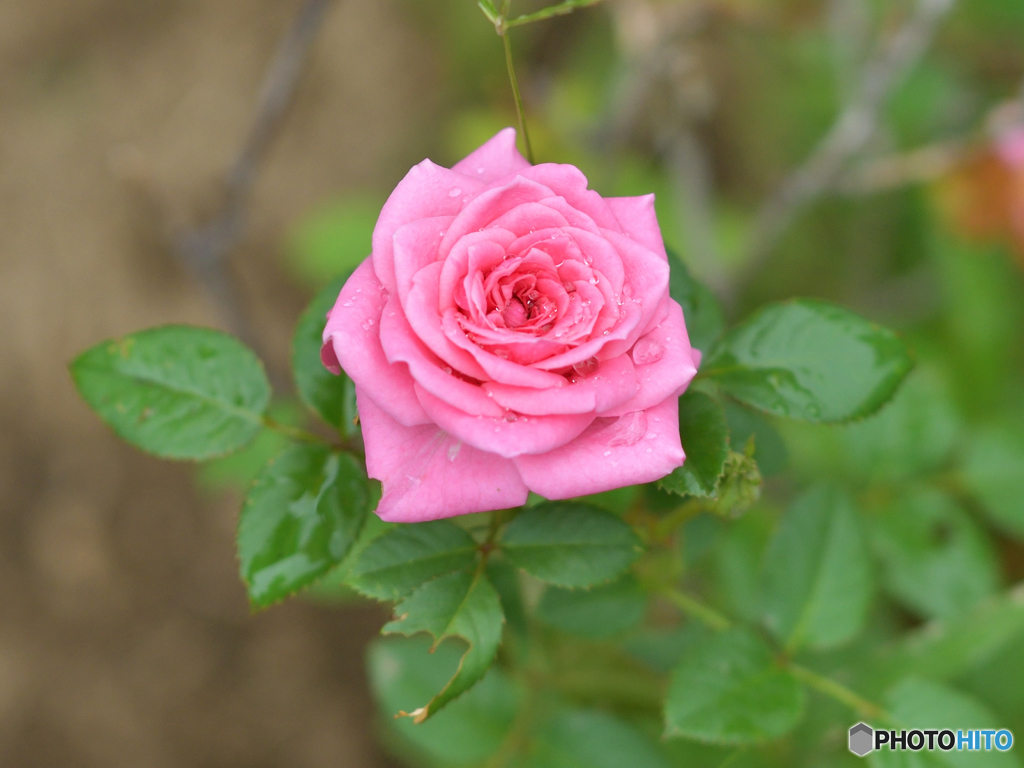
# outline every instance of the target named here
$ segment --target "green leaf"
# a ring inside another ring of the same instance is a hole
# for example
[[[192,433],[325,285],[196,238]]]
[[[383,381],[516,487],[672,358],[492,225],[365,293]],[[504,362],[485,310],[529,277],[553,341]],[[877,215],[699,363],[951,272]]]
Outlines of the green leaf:
[[[710,290],[693,278],[684,264],[674,253],[669,252],[670,278],[670,296],[681,305],[691,346],[706,353],[710,350],[715,341],[720,337],[724,328],[724,314],[718,301]]]
[[[572,590],[549,586],[544,592],[535,610],[536,617],[544,623],[568,633],[594,639],[611,637],[637,627],[642,621],[647,609],[648,600],[647,594],[633,576],[628,574],[617,581],[587,590]]]
[[[531,739],[532,747],[527,758],[520,765],[524,768],[627,768],[670,768],[671,764],[656,743],[634,727],[608,713],[592,710],[563,710],[546,719]]]
[[[970,697],[956,690],[934,682],[916,679],[906,679],[893,686],[886,694],[883,703],[893,723],[885,726],[901,730],[948,729],[953,731],[975,729],[996,728],[996,718],[983,706]],[[870,763],[878,768],[929,768],[943,766],[954,768],[989,768],[1017,768],[1020,764],[1012,752],[1000,752],[995,749],[977,752],[954,750],[948,752],[939,750],[915,752],[903,750],[897,752],[884,747],[869,754]]]
[[[344,436],[350,438],[357,430],[354,422],[356,417],[354,385],[344,373],[336,375],[327,370],[321,361],[320,353],[327,312],[331,310],[346,279],[347,275],[333,281],[315,297],[300,318],[294,334],[292,346],[292,367],[298,392],[301,400],[307,407]]]
[[[384,634],[397,633],[409,635],[424,631],[435,637],[434,648],[447,638],[456,637],[465,640],[468,646],[455,674],[439,693],[409,713],[416,723],[422,722],[471,687],[484,676],[493,661],[501,641],[504,618],[499,597],[481,568],[473,572],[461,571],[439,577],[422,585],[395,607],[395,619],[381,629]]]
[[[792,649],[807,645],[817,648],[835,647],[854,637],[863,627],[872,596],[871,565],[858,516],[851,500],[842,490],[820,485],[803,495],[787,511],[765,555],[763,578],[765,589],[765,624]]]
[[[476,561],[477,544],[466,531],[449,521],[439,521],[402,525],[384,534],[370,543],[352,566],[348,584],[363,594],[380,600],[397,600],[425,582],[438,576],[469,567]]]
[[[170,324],[101,343],[83,353],[71,363],[71,372],[80,395],[119,436],[141,449],[161,457],[176,459],[206,459],[232,452],[252,440],[261,429],[262,417],[270,398],[270,387],[261,363],[252,351],[229,335],[209,329]]]
[[[344,559],[358,536],[368,514],[369,491],[363,467],[352,456],[315,445],[298,445],[288,449],[258,475],[243,506],[238,529],[238,551],[242,577],[247,585],[251,601],[258,606],[269,605],[315,580]]]
[[[609,512],[577,502],[545,502],[524,510],[509,524],[499,545],[510,562],[542,580],[558,586],[573,588],[590,586],[613,579],[625,571],[639,556],[641,549],[639,540],[627,524]]]
[[[837,422],[870,416],[892,397],[913,365],[905,345],[895,334],[837,306],[817,300],[801,299],[765,307],[725,335],[702,366],[701,374],[713,378],[724,392],[751,406],[776,415],[815,422]]]
[[[981,503],[983,509],[995,525],[1019,538],[1024,537],[1024,431],[1004,426],[982,429],[969,442],[964,465],[961,471],[964,485]]]
[[[680,433],[686,457],[684,464],[658,483],[660,488],[678,494],[709,498],[716,497],[718,480],[722,476],[729,451],[729,432],[722,407],[710,396],[694,389],[688,389],[679,400],[679,415]]]
[[[928,618],[948,618],[964,612],[982,599],[992,595],[998,586],[997,557],[984,533],[953,499],[937,489],[922,487],[905,491],[873,520],[872,546],[882,565],[882,581],[888,592],[905,605]]]
[[[522,702],[523,692],[496,668],[492,668],[477,685],[425,722],[417,724],[406,718],[392,718],[394,713],[413,709],[441,689],[457,670],[463,650],[454,643],[443,643],[431,653],[431,643],[424,635],[410,638],[390,637],[380,639],[371,644],[368,655],[368,666],[371,688],[384,717],[384,725],[437,762],[458,767],[477,765],[497,751],[507,736]]]
[[[804,699],[802,688],[791,674],[777,665],[769,647],[755,635],[745,630],[731,630],[705,638],[696,644],[673,671],[666,706],[666,737],[683,737],[723,744],[739,744],[777,738],[791,729],[801,717]]]

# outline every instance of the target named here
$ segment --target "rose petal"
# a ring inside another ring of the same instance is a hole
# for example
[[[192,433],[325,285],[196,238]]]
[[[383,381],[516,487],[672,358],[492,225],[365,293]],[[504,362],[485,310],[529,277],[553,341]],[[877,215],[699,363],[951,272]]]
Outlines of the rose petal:
[[[477,385],[463,380],[453,375],[451,367],[444,371],[445,363],[441,361],[427,349],[413,332],[402,312],[396,297],[390,297],[382,315],[380,336],[387,359],[393,363],[399,362],[407,364],[412,378],[430,392],[455,407],[460,408],[472,415],[503,416],[505,410],[498,405]]]
[[[480,147],[453,166],[452,170],[465,174],[489,184],[529,168],[530,164],[516,149],[516,130],[510,127],[502,130]]]
[[[449,340],[442,329],[442,317],[438,310],[439,277],[443,266],[443,262],[436,262],[420,270],[416,275],[404,305],[405,317],[419,339],[436,355],[455,370],[467,376],[480,380],[485,380],[489,377],[476,361],[473,356]]]
[[[561,377],[545,370],[540,370],[538,366],[525,366],[509,359],[504,359],[489,351],[482,348],[469,339],[457,319],[455,310],[449,310],[443,315],[441,326],[446,337],[453,344],[468,353],[483,371],[485,375],[473,377],[483,381],[493,380],[519,386],[546,388],[561,385]]]
[[[399,227],[395,232],[393,238],[394,269],[397,294],[404,304],[416,273],[421,269],[437,261],[437,248],[450,223],[454,220],[453,216],[422,218]]]
[[[331,344],[337,361],[355,383],[373,393],[374,401],[394,419],[407,427],[431,422],[413,392],[413,380],[405,364],[390,364],[386,358],[380,341],[380,323],[384,301],[381,285],[374,273],[372,260],[368,258],[355,270],[342,289],[336,303],[329,316],[323,335],[323,342]]]
[[[521,176],[517,176],[503,186],[487,189],[466,204],[448,230],[439,247],[439,257],[445,259],[458,241],[467,234],[486,228],[505,213],[516,207],[527,203],[536,202],[552,195],[552,190],[538,183]]]
[[[547,163],[534,166],[520,173],[522,177],[535,181],[553,190],[554,195],[563,197],[569,205],[588,216],[600,227],[620,232],[620,224],[608,204],[597,192],[588,189],[588,182],[584,174],[575,165]]]
[[[394,190],[384,205],[375,227],[372,239],[372,255],[375,273],[382,284],[390,291],[396,290],[394,265],[393,238],[396,231],[404,225],[420,219],[441,216],[450,216],[458,214],[464,206],[463,198],[480,192],[486,185],[481,181],[425,160],[412,168]],[[458,194],[451,194],[458,189]]]
[[[601,413],[612,409],[631,399],[638,387],[636,372],[628,356],[623,355],[601,364],[593,376],[579,378],[576,383],[543,390],[511,386],[495,382],[489,382],[483,385],[483,389],[492,394],[496,403],[519,413],[539,415],[585,413]]]
[[[673,396],[678,397],[696,374],[696,370],[681,307],[674,301],[670,301],[668,318],[659,327],[641,337],[633,347],[632,356],[639,385],[638,391],[631,399],[599,415],[604,416],[618,416],[634,411],[647,409]]]
[[[476,512],[515,507],[525,503],[528,492],[511,461],[463,444],[434,425],[405,427],[392,419],[358,386],[356,393],[366,452],[367,473],[383,483],[383,495],[376,511],[381,519],[392,522],[420,522]]]
[[[624,233],[667,261],[667,256],[662,235],[655,211],[655,198],[654,193],[642,196],[610,198],[604,198],[619,222]]]
[[[526,453],[544,453],[573,440],[593,421],[593,414],[578,414],[535,416],[516,415],[510,412],[507,418],[495,418],[471,416],[434,396],[421,387],[416,387],[417,394],[424,408],[438,426],[466,443],[482,450],[508,458]]]
[[[527,486],[533,491],[549,499],[564,499],[601,492],[629,485],[651,482],[665,476],[683,463],[685,457],[680,440],[678,418],[678,398],[672,397],[643,412],[647,428],[643,437],[633,442],[639,418],[632,413],[612,422],[602,419],[596,420],[575,440],[546,454],[517,456],[513,460]]]

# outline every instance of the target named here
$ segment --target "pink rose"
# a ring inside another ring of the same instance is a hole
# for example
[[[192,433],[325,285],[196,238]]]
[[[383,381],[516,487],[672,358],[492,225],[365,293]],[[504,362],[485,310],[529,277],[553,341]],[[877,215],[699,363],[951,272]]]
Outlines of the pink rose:
[[[529,164],[515,149],[515,131],[507,128],[449,170],[425,160],[407,174],[384,205],[373,234],[372,252],[346,283],[326,323],[322,359],[333,372],[343,368],[355,383],[369,475],[383,482],[383,496],[376,513],[387,521],[414,522],[522,505],[530,489],[549,499],[568,498],[659,479],[684,462],[678,426],[678,398],[694,375],[700,354],[690,347],[681,307],[668,296],[669,267],[651,196],[605,199],[587,188],[587,179],[573,165]]]

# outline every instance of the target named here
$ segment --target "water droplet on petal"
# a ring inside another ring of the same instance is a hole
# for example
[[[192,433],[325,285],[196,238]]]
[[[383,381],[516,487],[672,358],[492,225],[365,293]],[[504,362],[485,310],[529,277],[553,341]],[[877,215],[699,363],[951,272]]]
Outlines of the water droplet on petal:
[[[481,166],[476,169],[476,171],[478,174],[482,174],[485,172],[485,168]]]
[[[354,302],[351,300],[347,300],[341,305],[344,307],[349,307],[353,306]]]
[[[599,366],[599,362],[596,356],[573,364],[573,369],[581,376],[588,377],[597,372]]]
[[[507,411],[504,416],[504,420],[509,423],[516,422],[518,418],[517,414],[511,411]]]
[[[612,451],[608,450],[607,450],[602,454],[606,457],[610,456],[612,453]]]
[[[448,366],[444,366],[442,369],[443,372],[449,375],[451,375],[453,372],[452,368]]]
[[[361,324],[362,329],[368,331],[374,324],[374,320],[369,318]]]
[[[644,436],[647,430],[647,418],[644,411],[635,411],[621,417],[615,425],[613,434],[608,442],[609,447],[622,446],[630,446],[640,441]]]
[[[644,337],[637,341],[633,349],[632,355],[634,362],[638,365],[648,365],[656,362],[663,357],[665,350],[664,346],[659,342],[649,337]]]
[[[451,198],[457,197],[462,194],[462,188],[456,187],[450,190],[448,194]]]
[[[590,279],[589,281],[591,285],[598,285],[600,281],[599,277],[597,275],[593,275]]]

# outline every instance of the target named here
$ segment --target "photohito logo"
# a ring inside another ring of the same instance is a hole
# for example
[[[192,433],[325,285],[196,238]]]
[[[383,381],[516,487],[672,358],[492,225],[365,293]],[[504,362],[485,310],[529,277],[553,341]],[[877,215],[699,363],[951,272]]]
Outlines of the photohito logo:
[[[880,749],[919,751],[923,749],[947,751],[989,751],[993,750],[1006,751],[1012,747],[1014,735],[1008,730],[961,730],[953,731],[948,729],[883,730],[874,729],[865,723],[861,722],[849,728],[848,747],[851,752],[861,757]]]

